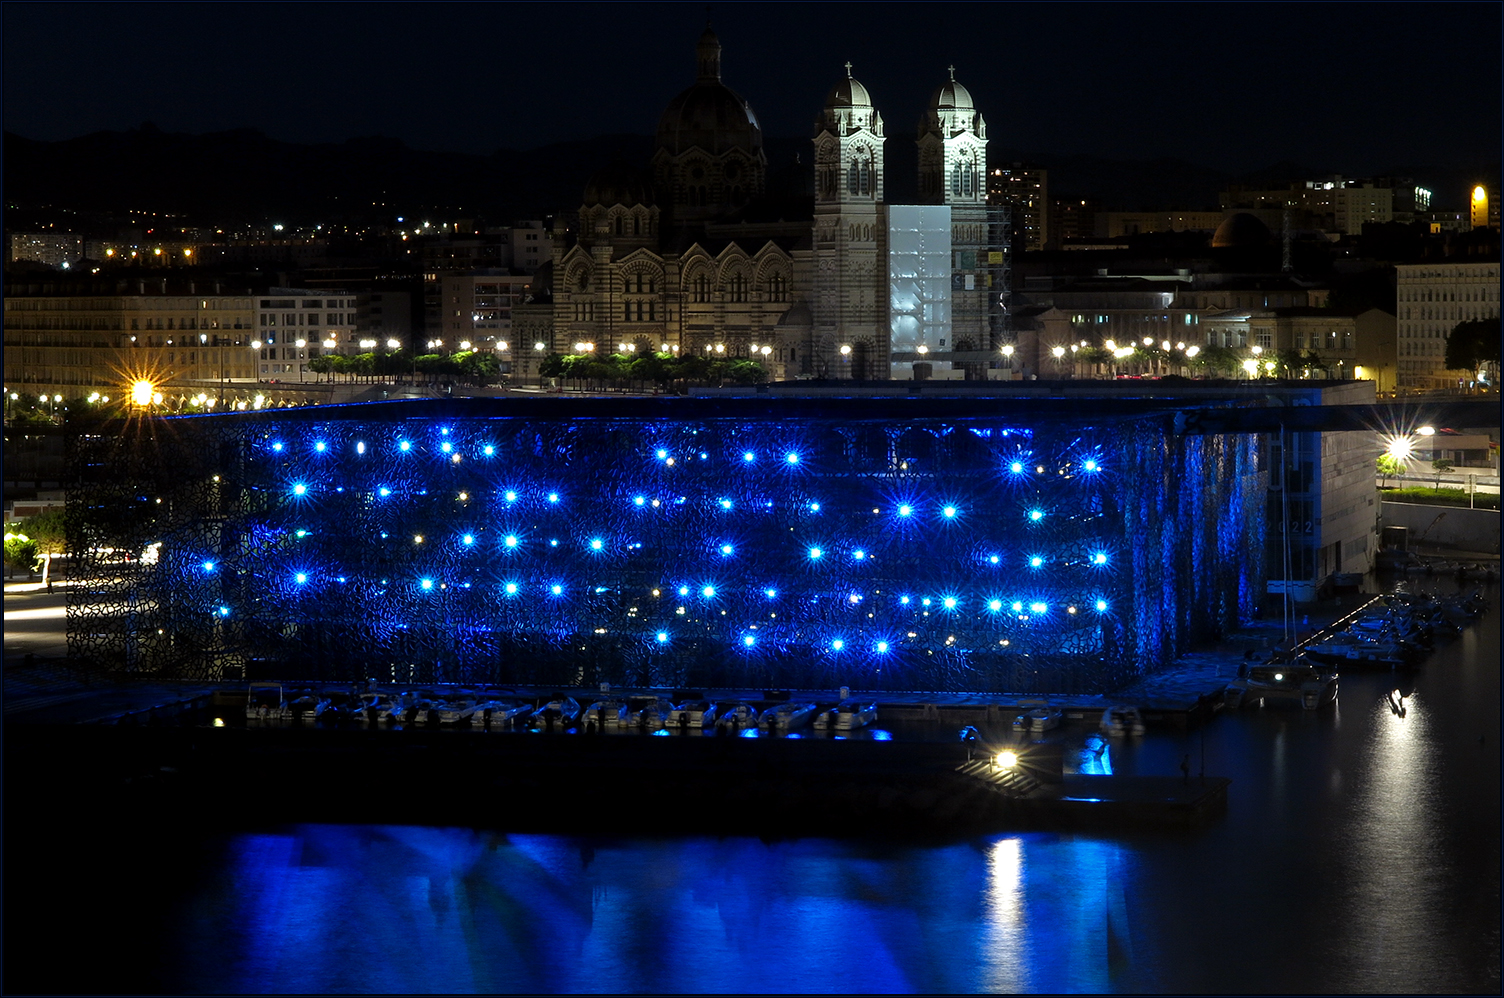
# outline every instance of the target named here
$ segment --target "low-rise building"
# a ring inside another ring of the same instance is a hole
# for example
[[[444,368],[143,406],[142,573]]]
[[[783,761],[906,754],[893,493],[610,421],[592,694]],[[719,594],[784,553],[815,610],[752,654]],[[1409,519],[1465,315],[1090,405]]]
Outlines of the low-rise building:
[[[257,380],[256,358],[250,347],[256,332],[256,300],[252,295],[200,294],[191,283],[109,281],[83,285],[8,281],[4,304],[5,385],[11,391],[77,398],[94,392],[118,395],[136,380],[148,380],[158,385],[207,386]],[[122,285],[134,285],[134,293],[118,293]]]
[[[1398,320],[1397,338],[1398,386],[1400,390],[1429,390],[1468,387],[1478,372],[1446,369],[1445,359],[1447,339],[1460,322],[1499,317],[1500,271],[1497,256],[1492,261],[1472,262],[1440,260],[1400,265],[1396,268]]]

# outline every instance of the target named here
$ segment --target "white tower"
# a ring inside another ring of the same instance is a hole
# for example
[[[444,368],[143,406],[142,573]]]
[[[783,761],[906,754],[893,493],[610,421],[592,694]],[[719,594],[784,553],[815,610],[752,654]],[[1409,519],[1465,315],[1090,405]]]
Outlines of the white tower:
[[[990,332],[987,320],[988,292],[988,221],[986,201],[986,123],[965,87],[955,80],[955,67],[950,66],[949,80],[935,91],[918,129],[920,202],[925,204],[950,206],[952,274],[951,291],[952,343],[938,344],[934,361],[979,372],[991,358]]]
[[[987,135],[985,121],[975,108],[970,93],[954,79],[954,66],[949,68],[950,80],[934,92],[927,112],[919,127],[919,190],[921,203],[959,206],[983,206],[986,202],[985,179]]]
[[[813,374],[829,377],[884,378],[888,377],[888,340],[884,266],[880,266],[885,239],[883,205],[884,135],[882,118],[873,106],[866,88],[853,78],[849,61],[844,76],[831,91],[815,128],[815,166],[813,338]]]

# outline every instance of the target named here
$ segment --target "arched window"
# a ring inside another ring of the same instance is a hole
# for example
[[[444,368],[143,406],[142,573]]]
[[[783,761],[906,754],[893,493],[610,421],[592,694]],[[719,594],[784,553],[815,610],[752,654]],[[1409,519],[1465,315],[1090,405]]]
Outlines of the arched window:
[[[963,170],[961,165],[957,164],[953,170],[952,183],[952,194],[959,197],[962,193],[962,176]]]
[[[633,236],[641,235],[641,220],[639,216],[634,216],[633,221]]]
[[[872,185],[871,168],[868,162],[862,161],[860,164],[860,194],[865,196],[872,194]]]
[[[858,163],[852,162],[849,169],[848,186],[848,193],[854,196],[858,194],[860,190],[860,176]]]

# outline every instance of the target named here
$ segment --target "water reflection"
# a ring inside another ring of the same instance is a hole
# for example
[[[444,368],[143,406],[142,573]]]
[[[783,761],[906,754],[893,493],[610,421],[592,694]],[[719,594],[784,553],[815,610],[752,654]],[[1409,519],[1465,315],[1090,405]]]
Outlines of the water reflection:
[[[535,991],[878,992],[1497,991],[1499,902],[1498,620],[1496,610],[1428,661],[1407,693],[1403,718],[1388,705],[1396,681],[1385,673],[1343,675],[1340,711],[1258,708],[1219,718],[1203,731],[1113,742],[1114,768],[1121,773],[1176,773],[1182,756],[1234,781],[1226,820],[1194,834],[1011,834],[938,846],[694,837],[661,840],[506,834],[397,826],[309,826],[229,836],[217,865],[176,923],[170,991]]]

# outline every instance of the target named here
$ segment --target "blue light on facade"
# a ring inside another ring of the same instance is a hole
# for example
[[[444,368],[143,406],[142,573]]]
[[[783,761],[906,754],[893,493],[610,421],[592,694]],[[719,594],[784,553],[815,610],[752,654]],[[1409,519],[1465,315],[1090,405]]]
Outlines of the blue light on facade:
[[[431,590],[434,584],[432,579],[426,578],[420,579],[420,585],[423,590]]]
[[[705,405],[683,420],[640,415],[587,419],[516,415],[415,420],[410,410],[345,413],[337,431],[326,417],[261,412],[253,423],[203,416],[205,431],[244,445],[197,446],[198,458],[225,482],[200,499],[184,484],[174,510],[201,505],[206,524],[230,509],[231,530],[183,534],[196,558],[163,561],[163,606],[181,600],[169,577],[194,573],[198,599],[175,618],[209,623],[201,594],[222,560],[240,592],[319,594],[319,598],[236,605],[235,639],[301,662],[296,635],[328,631],[330,680],[361,675],[353,649],[440,681],[573,683],[582,649],[605,677],[625,685],[810,687],[831,684],[832,652],[850,647],[878,689],[944,689],[975,681],[987,689],[1026,689],[1031,676],[1109,668],[1130,679],[1139,663],[1163,661],[1204,614],[1166,611],[1193,602],[1225,620],[1259,585],[1229,561],[1260,546],[1256,451],[1232,438],[1204,438],[1207,456],[1184,467],[1212,497],[1192,505],[1165,504],[1166,438],[1157,424],[1078,425],[1069,413],[1033,426],[994,416],[842,417],[839,399],[821,416],[730,416]],[[608,549],[602,526],[620,530],[623,503],[644,511]],[[477,476],[449,458],[484,454],[498,461]],[[507,552],[505,572],[475,557],[487,544]],[[672,632],[674,649],[637,660],[631,657]],[[643,475],[644,458],[661,452],[663,485]],[[325,569],[335,557],[349,585],[325,588]],[[1109,450],[1121,456],[1104,491],[1099,457]],[[417,595],[442,591],[445,614],[438,619]],[[757,642],[756,658],[727,655],[749,636]],[[429,583],[390,589],[380,579],[392,574]],[[1199,566],[1190,584],[1176,573],[1177,558]],[[757,591],[769,601],[746,617],[744,603]],[[1141,545],[1157,553],[1149,560],[1121,556]],[[223,646],[224,633],[190,647]],[[658,586],[666,600],[642,602]],[[570,504],[555,490],[570,482]]]
[[[295,581],[299,584],[305,584],[308,580],[306,573],[297,573],[295,576]]]

